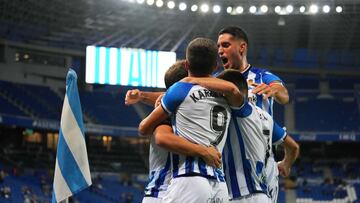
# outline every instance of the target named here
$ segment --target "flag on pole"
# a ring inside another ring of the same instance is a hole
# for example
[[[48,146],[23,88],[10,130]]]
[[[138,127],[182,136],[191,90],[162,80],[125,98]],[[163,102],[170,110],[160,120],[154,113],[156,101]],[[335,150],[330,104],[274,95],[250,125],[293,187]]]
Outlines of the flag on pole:
[[[66,80],[66,90],[61,117],[57,151],[53,186],[52,203],[60,202],[91,185],[92,184],[91,179],[87,153],[84,134],[84,127],[81,107],[77,85],[77,76],[74,70],[69,69]]]

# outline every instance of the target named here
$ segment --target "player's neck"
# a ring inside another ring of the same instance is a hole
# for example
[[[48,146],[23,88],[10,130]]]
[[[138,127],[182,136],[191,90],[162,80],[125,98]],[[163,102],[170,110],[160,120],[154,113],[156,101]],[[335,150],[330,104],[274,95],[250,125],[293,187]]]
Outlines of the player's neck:
[[[240,72],[243,73],[249,69],[251,65],[247,63],[244,63],[240,69]]]
[[[193,74],[189,72],[189,74],[188,72],[189,77],[211,77],[211,75],[210,74],[204,75]]]

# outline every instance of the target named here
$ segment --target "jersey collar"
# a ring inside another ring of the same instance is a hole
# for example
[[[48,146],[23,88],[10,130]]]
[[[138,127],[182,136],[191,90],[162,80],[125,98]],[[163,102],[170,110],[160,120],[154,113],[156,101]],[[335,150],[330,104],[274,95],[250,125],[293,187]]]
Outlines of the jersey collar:
[[[248,64],[247,68],[243,71],[242,72],[241,71],[242,75],[246,77],[249,71],[252,67],[251,64]]]

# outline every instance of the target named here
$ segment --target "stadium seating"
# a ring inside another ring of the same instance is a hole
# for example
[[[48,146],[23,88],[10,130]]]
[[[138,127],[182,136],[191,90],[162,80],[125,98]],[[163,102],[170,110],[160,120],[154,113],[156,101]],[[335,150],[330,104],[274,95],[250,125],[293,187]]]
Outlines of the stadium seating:
[[[0,90],[2,94],[12,99],[21,106],[29,111],[28,116],[38,118],[44,118],[57,120],[60,118],[61,106],[61,100],[50,88],[42,86],[29,85],[19,84],[8,82],[0,81]]]
[[[13,174],[10,167],[4,166],[5,167],[0,169],[8,169],[6,177],[4,179],[0,184],[0,188],[5,187],[10,187],[11,191],[10,197],[6,198],[0,195],[0,202],[25,202],[26,197],[33,202],[51,202],[51,182],[52,177],[45,171],[40,169],[34,169],[26,170],[20,174],[16,175]],[[118,175],[110,174],[99,174],[93,178],[93,185],[89,188],[79,193],[73,198],[75,202],[77,201],[87,203],[100,202],[109,203],[118,202],[122,203],[129,202],[141,202],[143,195],[143,189],[144,185],[137,185],[132,183],[124,185]],[[132,179],[135,177],[129,177]]]
[[[354,90],[348,90],[344,91],[338,90],[333,91],[329,97],[322,98],[318,91],[295,90],[295,112],[296,130],[301,131],[360,131],[360,115],[358,102],[354,97]],[[19,84],[8,82],[0,81],[0,113],[22,116],[35,117],[35,118],[59,120],[62,104],[62,100],[54,91],[47,87],[31,85]],[[154,108],[150,106],[140,104],[140,110],[142,113],[137,112],[133,106],[124,106],[124,100],[125,94],[106,89],[92,92],[85,91],[81,91],[80,96],[83,107],[84,113],[90,118],[90,122],[97,124],[130,127],[137,127],[142,118],[140,115],[146,115]],[[282,125],[284,124],[284,107],[280,105],[275,104],[274,109],[276,121]],[[318,110],[316,114],[312,113],[314,109]],[[312,79],[308,79],[311,85]],[[344,87],[348,87],[345,83]],[[23,107],[20,110],[19,106]]]
[[[27,115],[23,112],[13,104],[8,101],[2,97],[0,97],[0,112],[6,114],[21,116],[25,116]]]
[[[345,101],[341,98],[327,99],[310,99],[306,101],[300,101],[296,102],[296,111],[295,116],[296,124],[296,128],[301,131],[356,131],[360,130],[360,125],[359,127],[360,119],[359,108],[356,101]],[[316,109],[316,113],[312,112]]]
[[[95,92],[81,92],[80,95],[84,110],[90,114],[92,118],[95,118],[95,122],[101,124],[118,126],[133,127],[137,127],[140,122],[140,119],[133,106],[125,106],[124,102],[125,94],[112,94],[108,92],[103,92],[97,91],[99,92],[93,91]]]

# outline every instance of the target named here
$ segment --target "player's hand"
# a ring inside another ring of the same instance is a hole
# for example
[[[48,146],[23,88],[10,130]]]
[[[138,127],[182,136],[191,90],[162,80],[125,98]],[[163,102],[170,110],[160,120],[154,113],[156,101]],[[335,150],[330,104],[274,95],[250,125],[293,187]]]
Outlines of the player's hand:
[[[255,87],[252,91],[252,93],[260,95],[264,94],[264,95],[263,99],[267,99],[267,98],[271,97],[276,94],[276,90],[272,89],[271,86],[264,83],[259,84],[253,83],[254,84],[250,84]]]
[[[141,99],[140,95],[141,91],[137,89],[133,89],[135,90],[128,90],[126,94],[125,100],[125,104],[128,105],[130,105],[138,103]]]
[[[278,166],[279,174],[283,177],[288,177],[290,173],[291,167],[283,161],[279,161],[281,162],[278,162]]]
[[[161,103],[161,99],[163,98],[164,94],[161,94],[156,100],[154,106],[155,108],[159,106]]]
[[[213,167],[220,168],[222,163],[221,158],[221,153],[213,146],[211,146],[206,148],[206,154],[202,157],[207,164]]]

